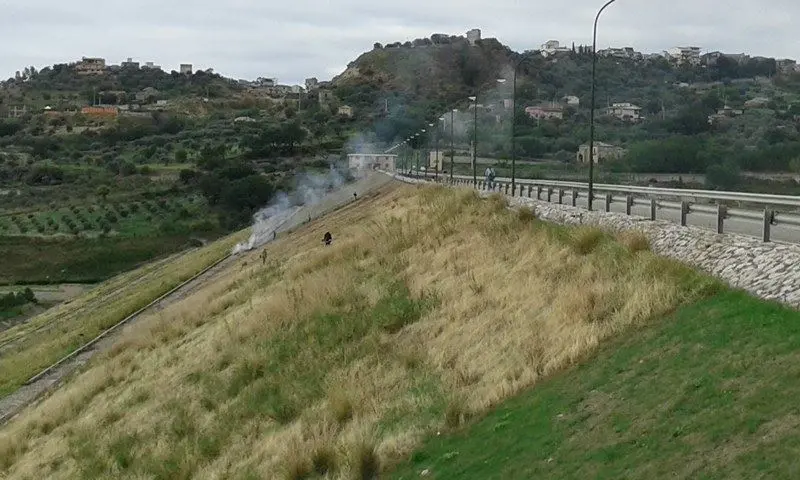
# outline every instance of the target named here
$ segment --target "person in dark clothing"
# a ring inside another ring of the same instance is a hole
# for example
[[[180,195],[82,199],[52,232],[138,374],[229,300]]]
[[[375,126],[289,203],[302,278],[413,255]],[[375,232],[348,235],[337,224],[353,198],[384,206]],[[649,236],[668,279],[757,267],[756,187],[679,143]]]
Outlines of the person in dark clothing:
[[[326,232],[324,235],[323,240],[326,246],[331,244],[332,240],[332,236],[330,232]]]
[[[353,194],[354,196],[354,200],[357,200],[357,193],[355,192]]]

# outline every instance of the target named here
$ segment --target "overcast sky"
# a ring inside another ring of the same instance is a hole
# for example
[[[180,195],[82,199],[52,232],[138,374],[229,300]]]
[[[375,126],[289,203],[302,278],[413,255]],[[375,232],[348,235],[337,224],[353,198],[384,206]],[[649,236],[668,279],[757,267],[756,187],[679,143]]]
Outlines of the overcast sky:
[[[197,68],[214,68],[218,73],[235,78],[275,77],[282,83],[296,84],[313,75],[324,81],[342,72],[348,63],[377,42],[388,43],[430,36],[433,32],[462,35],[470,28],[481,28],[484,38],[494,37],[517,51],[536,48],[551,38],[566,44],[591,44],[592,22],[602,0],[573,0],[569,2],[524,0],[408,0],[387,2],[375,0],[0,0],[0,31],[5,39],[0,45],[0,77],[7,78],[27,65],[42,66],[78,60],[82,56],[99,56],[116,65],[130,56],[139,62],[153,61],[168,70],[177,70],[180,63],[191,63]],[[796,33],[796,22],[800,17],[800,3],[795,0],[619,0],[603,13],[598,33],[598,48],[630,45],[643,52],[659,52],[678,45],[694,45],[710,51],[794,58],[800,57],[800,37]]]

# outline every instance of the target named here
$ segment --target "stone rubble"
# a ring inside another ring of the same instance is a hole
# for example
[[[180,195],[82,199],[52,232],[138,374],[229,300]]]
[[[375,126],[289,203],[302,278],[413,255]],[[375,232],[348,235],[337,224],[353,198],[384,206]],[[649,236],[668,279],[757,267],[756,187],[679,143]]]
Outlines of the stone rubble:
[[[639,231],[648,238],[653,252],[697,268],[725,282],[733,288],[741,289],[766,300],[776,301],[800,309],[800,246],[776,243],[764,243],[758,239],[742,235],[728,233],[721,235],[715,232],[692,226],[684,227],[666,220],[651,221],[645,218],[617,213],[589,211],[576,207],[521,197],[506,196],[510,206],[531,208],[538,219],[566,225],[589,225],[612,231]],[[409,183],[428,183],[423,180],[392,175],[397,179]],[[479,195],[486,197],[493,193],[482,191]]]

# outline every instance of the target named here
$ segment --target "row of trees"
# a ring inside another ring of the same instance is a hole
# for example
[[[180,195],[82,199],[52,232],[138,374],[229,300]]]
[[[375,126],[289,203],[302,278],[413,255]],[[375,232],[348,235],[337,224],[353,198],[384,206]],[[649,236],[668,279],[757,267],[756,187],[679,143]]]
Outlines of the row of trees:
[[[37,303],[37,301],[34,292],[29,288],[27,288],[19,292],[10,292],[4,295],[0,295],[0,311],[6,311],[12,308],[24,305],[30,303]]]

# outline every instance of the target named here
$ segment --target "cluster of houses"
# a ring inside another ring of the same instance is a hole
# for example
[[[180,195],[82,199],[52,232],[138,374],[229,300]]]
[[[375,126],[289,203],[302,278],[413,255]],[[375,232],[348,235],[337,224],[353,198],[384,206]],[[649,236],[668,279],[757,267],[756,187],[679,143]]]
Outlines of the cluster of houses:
[[[143,64],[134,60],[130,57],[119,65],[107,65],[106,59],[98,57],[83,57],[80,61],[70,64],[79,75],[88,76],[96,76],[118,71],[122,69],[147,69],[162,70],[162,67],[151,62],[146,62]],[[193,72],[193,64],[179,64],[179,73],[190,76]],[[203,72],[213,74],[213,69],[208,69]]]
[[[600,57],[608,57],[621,59],[642,60],[664,58],[677,65],[710,66],[715,66],[721,57],[725,57],[743,65],[752,59],[757,60],[769,60],[765,57],[751,57],[743,53],[725,53],[717,51],[703,53],[702,48],[697,46],[677,46],[659,53],[642,53],[631,47],[614,47],[596,51]],[[563,45],[557,40],[549,40],[540,46],[538,52],[545,57],[549,57],[564,53],[569,53],[575,51],[575,46],[569,47]],[[785,73],[800,72],[800,67],[795,59],[776,59],[778,71]]]
[[[542,120],[563,119],[565,111],[567,106],[579,106],[580,102],[578,98],[574,96],[565,96],[560,103],[554,102],[547,104],[526,107],[525,111],[528,116],[537,120]],[[642,108],[634,104],[627,102],[614,103],[605,108],[601,109],[601,113],[606,116],[615,117],[623,121],[630,122],[638,122],[644,119],[642,112]]]
[[[268,100],[278,103],[283,103],[290,100],[300,102],[303,96],[316,96],[319,104],[328,107],[335,103],[335,98],[330,82],[324,81],[320,82],[317,78],[312,77],[305,80],[305,87],[298,85],[286,85],[278,83],[277,79],[260,77],[254,81],[241,79],[236,82],[245,88],[245,93],[252,97]],[[341,117],[352,118],[354,114],[353,108],[348,105],[338,105],[336,112]]]

